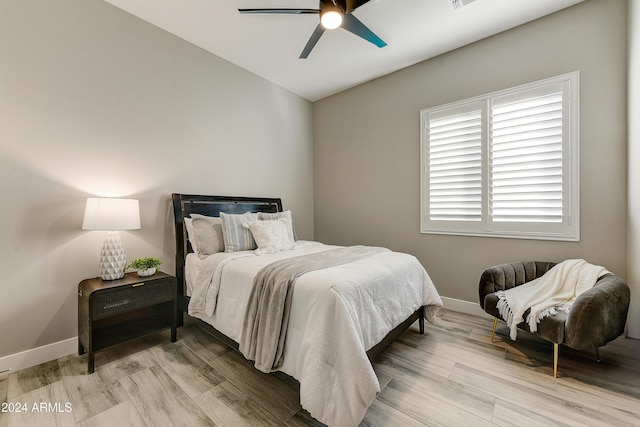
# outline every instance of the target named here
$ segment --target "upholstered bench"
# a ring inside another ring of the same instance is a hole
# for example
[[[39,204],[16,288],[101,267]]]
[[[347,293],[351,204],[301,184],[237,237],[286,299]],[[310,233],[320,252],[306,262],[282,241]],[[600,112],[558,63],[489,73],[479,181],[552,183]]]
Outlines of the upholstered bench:
[[[622,279],[613,274],[607,274],[600,277],[593,288],[581,293],[573,304],[569,313],[559,312],[540,321],[536,335],[554,344],[554,377],[557,377],[558,345],[562,344],[577,350],[594,349],[599,362],[598,348],[621,335],[624,331],[630,299],[629,287]],[[494,322],[491,340],[493,341],[498,319],[502,319],[497,308],[498,299],[497,292],[521,285],[543,275],[557,263],[549,262],[529,261],[503,264],[488,268],[482,272],[479,284],[479,301],[482,308],[494,317]],[[521,322],[517,328],[530,332],[527,322]]]

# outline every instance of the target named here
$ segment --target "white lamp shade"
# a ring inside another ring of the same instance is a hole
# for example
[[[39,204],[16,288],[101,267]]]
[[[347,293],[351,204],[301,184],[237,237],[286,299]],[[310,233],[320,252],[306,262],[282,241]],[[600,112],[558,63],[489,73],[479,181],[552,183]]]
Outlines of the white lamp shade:
[[[139,206],[139,201],[134,199],[96,198],[87,198],[82,229],[89,230],[105,230],[109,231],[118,230],[129,230],[141,228]]]

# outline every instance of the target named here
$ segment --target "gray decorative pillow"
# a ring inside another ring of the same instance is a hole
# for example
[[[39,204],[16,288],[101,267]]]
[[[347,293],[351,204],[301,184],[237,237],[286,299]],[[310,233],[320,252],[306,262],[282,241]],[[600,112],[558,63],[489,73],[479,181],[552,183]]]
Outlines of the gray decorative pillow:
[[[289,209],[287,211],[271,213],[259,212],[257,217],[261,220],[276,220],[282,218],[286,218],[288,221],[288,232],[290,237],[294,242],[298,240],[293,224],[292,217],[292,213]]]
[[[256,243],[249,229],[243,227],[243,224],[258,220],[258,215],[255,213],[250,213],[248,212],[243,214],[232,214],[220,213],[220,217],[222,221],[222,226],[225,252],[233,252],[247,250],[253,250],[257,248]]]
[[[191,242],[197,255],[201,258],[216,253],[225,251],[225,246],[223,238],[222,222],[221,218],[215,217],[211,217],[198,214],[191,214],[192,226],[195,237]]]

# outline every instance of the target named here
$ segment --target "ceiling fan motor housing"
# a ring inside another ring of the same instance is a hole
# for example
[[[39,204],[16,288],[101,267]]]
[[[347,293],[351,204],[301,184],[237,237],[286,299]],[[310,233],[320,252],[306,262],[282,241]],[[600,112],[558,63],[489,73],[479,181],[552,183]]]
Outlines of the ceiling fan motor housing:
[[[380,48],[386,46],[386,43],[357,18],[351,13],[357,8],[369,2],[371,0],[319,0],[319,9],[297,8],[268,8],[246,9],[238,9],[240,13],[247,14],[318,14],[321,22],[317,26],[308,41],[300,55],[301,59],[306,59],[326,29],[342,28],[371,43]],[[330,23],[324,22],[324,18],[329,15],[333,15],[334,21]]]

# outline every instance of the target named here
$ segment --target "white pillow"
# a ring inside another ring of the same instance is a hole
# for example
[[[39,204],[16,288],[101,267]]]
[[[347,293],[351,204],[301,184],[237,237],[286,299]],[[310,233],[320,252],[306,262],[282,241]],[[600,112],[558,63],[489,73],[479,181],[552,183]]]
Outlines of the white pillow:
[[[190,237],[191,242],[197,255],[202,258],[212,254],[225,251],[225,247],[223,237],[222,222],[220,218],[201,215],[199,214],[191,214],[191,223],[193,230],[194,237],[192,240],[189,232],[189,228],[187,225],[187,231]]]
[[[287,226],[291,238],[294,242],[298,239],[293,225],[292,214],[291,210],[287,210],[287,211],[271,213],[259,212],[258,216],[260,220],[273,220],[282,218],[286,218],[289,222]]]
[[[222,227],[225,252],[232,252],[256,249],[256,243],[250,230],[243,227],[243,224],[258,220],[257,214],[248,212],[243,214],[229,214],[220,212],[220,217],[222,221]]]
[[[295,243],[289,234],[290,226],[288,219],[284,218],[273,220],[265,220],[249,222],[243,225],[245,228],[249,229],[258,247],[254,252],[259,255],[293,249]]]
[[[191,241],[191,245],[195,253],[196,251],[197,254],[197,246],[195,236],[195,232],[194,227],[192,223],[192,218],[186,217],[185,216],[184,221],[184,222],[187,234],[187,238],[190,243]]]

